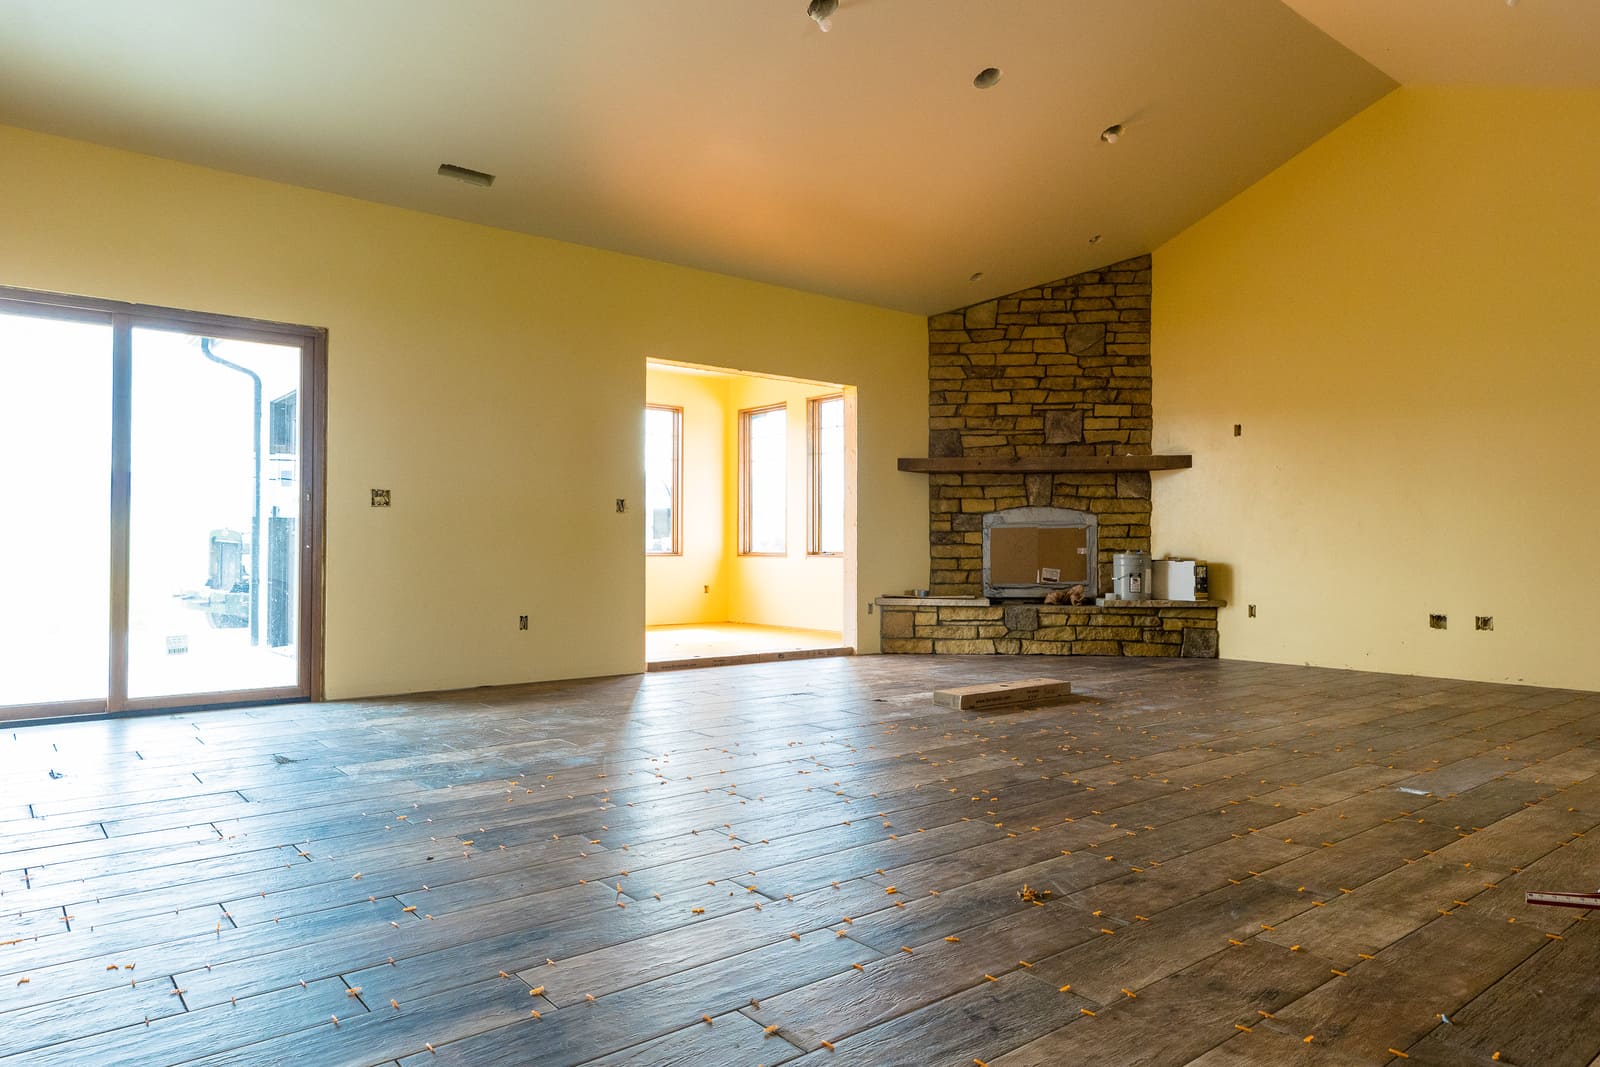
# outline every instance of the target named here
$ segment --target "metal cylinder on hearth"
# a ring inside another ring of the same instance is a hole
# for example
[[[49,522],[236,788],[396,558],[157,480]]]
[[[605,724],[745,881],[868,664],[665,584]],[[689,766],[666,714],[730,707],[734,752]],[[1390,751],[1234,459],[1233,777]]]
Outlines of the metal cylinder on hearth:
[[[1133,601],[1149,599],[1153,575],[1150,555],[1145,551],[1117,552],[1113,556],[1113,592],[1116,599]]]

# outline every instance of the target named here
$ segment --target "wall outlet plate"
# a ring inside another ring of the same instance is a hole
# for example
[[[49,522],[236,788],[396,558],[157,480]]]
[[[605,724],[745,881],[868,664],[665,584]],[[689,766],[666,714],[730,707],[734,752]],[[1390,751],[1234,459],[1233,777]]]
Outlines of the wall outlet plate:
[[[391,506],[391,491],[388,489],[371,489],[371,506],[386,508]]]

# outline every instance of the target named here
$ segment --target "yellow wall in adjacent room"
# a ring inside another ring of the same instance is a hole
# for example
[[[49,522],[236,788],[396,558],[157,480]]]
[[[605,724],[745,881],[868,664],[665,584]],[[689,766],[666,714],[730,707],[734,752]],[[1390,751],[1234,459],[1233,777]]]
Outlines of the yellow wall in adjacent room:
[[[0,128],[0,284],[319,326],[329,329],[326,671],[328,696],[339,697],[639,671],[643,667],[642,434],[646,357],[857,384],[862,415],[859,593],[854,611],[866,652],[877,648],[876,618],[865,611],[872,594],[922,583],[926,573],[926,478],[895,471],[896,456],[922,454],[926,439],[925,389],[927,323],[919,317],[9,128]],[[367,506],[371,487],[392,489],[390,510]],[[515,628],[523,613],[531,615],[531,632]]]
[[[787,544],[784,556],[735,556],[729,561],[729,621],[832,631],[841,630],[844,560],[841,556],[812,556],[807,553],[809,526],[809,485],[807,415],[809,398],[837,394],[842,390],[828,386],[746,377],[730,382],[729,401],[731,412],[727,449],[731,464],[728,480],[728,539],[736,553],[739,543],[739,411],[782,404],[786,407]]]
[[[1600,92],[1458,88],[1397,90],[1155,252],[1153,350],[1156,451],[1193,452],[1194,470],[1154,476],[1154,549],[1218,560],[1222,653],[1226,657],[1600,690],[1588,604],[1600,590],[1600,501],[1592,469],[1600,444]],[[1475,615],[1493,616],[1494,632],[1475,632]],[[1429,629],[1429,613],[1447,614],[1448,630]]]
[[[680,547],[679,555],[649,555],[646,561],[646,625],[659,625],[727,622],[728,617],[727,557],[733,546],[725,538],[725,480],[729,460],[725,451],[728,381],[726,376],[653,365],[647,368],[646,398],[649,403],[681,408]]]

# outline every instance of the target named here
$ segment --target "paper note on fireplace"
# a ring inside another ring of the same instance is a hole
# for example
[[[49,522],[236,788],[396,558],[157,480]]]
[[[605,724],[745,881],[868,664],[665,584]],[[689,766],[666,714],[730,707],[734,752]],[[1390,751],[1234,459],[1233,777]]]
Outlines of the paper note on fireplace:
[[[997,527],[989,529],[989,580],[996,584],[1054,584],[1084,582],[1087,576],[1086,534],[1082,528],[1047,527]],[[1053,582],[1044,582],[1042,574],[1052,571],[1057,575]]]
[[[1041,584],[1054,584],[1059,583],[1061,573],[1059,568],[1041,568],[1038,572],[1037,581]]]

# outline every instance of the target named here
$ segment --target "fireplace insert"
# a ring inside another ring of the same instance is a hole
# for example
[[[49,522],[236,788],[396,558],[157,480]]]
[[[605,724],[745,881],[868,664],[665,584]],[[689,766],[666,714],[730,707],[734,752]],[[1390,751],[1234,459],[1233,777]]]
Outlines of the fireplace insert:
[[[1026,507],[1001,510],[983,516],[983,586],[985,595],[994,598],[1038,599],[1053,589],[1083,585],[1087,597],[1097,596],[1097,516],[1088,512],[1052,507]]]

